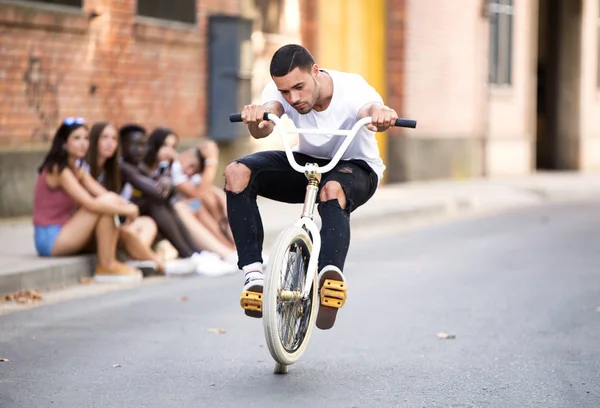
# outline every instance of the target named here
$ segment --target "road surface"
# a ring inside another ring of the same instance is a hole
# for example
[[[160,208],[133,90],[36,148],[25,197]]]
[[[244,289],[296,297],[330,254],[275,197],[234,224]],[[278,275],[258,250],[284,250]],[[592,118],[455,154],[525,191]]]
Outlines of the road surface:
[[[305,356],[284,375],[272,374],[273,363],[264,342],[261,321],[245,317],[238,303],[242,276],[161,280],[130,289],[77,298],[0,316],[0,357],[10,361],[0,362],[0,407],[179,407],[596,407],[600,406],[600,203],[585,203],[532,208],[489,216],[454,220],[405,231],[392,223],[356,231],[346,268],[350,296],[332,331],[315,331]]]

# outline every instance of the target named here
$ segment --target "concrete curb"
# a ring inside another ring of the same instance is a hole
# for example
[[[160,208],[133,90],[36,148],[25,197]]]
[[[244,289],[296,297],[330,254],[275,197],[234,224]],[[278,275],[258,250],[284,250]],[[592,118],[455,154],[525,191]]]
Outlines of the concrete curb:
[[[64,258],[54,264],[42,265],[35,267],[15,271],[4,275],[0,275],[0,295],[27,290],[48,290],[76,284],[80,281],[80,278],[91,277],[95,266],[95,255],[84,255],[82,256]]]

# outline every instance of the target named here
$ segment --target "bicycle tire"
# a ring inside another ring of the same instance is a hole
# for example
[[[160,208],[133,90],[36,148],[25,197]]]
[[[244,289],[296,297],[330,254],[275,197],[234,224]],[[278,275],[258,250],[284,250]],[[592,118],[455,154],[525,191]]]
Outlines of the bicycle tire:
[[[313,330],[317,312],[318,301],[317,278],[316,270],[312,272],[314,276],[313,285],[308,301],[295,301],[297,307],[302,307],[300,325],[295,324],[294,337],[301,336],[292,349],[283,344],[279,319],[283,308],[289,309],[290,302],[285,303],[279,299],[280,288],[283,274],[284,286],[290,274],[289,261],[290,250],[294,245],[302,248],[306,257],[303,262],[303,272],[302,285],[296,285],[295,289],[301,290],[307,275],[308,263],[312,254],[312,242],[308,234],[302,227],[293,226],[281,232],[273,247],[267,270],[264,289],[263,306],[263,324],[266,343],[273,359],[280,365],[290,365],[295,363],[306,350]],[[301,328],[304,333],[297,333]],[[291,310],[289,314],[294,315]]]

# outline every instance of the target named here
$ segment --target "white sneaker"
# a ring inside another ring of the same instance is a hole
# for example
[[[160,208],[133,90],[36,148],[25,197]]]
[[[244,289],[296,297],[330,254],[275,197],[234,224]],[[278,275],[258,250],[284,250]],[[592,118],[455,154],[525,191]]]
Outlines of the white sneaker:
[[[224,261],[236,267],[237,269],[238,260],[238,256],[236,251],[234,251],[232,252],[224,258]]]
[[[204,251],[201,253],[192,255],[192,260],[196,266],[196,272],[201,275],[210,276],[220,276],[233,273],[238,272],[238,268],[222,260],[217,254],[208,251]]]
[[[216,253],[205,250],[201,251],[203,252],[194,252],[189,259],[197,265],[206,260],[207,259],[220,259],[220,258]]]
[[[189,258],[184,259],[179,259],[169,260],[165,262],[165,275],[177,276],[194,274],[196,271],[196,266],[194,262]]]
[[[262,292],[262,289],[264,285],[264,274],[262,273],[252,272],[256,276],[252,276],[246,279],[244,283],[243,292],[248,291]]]

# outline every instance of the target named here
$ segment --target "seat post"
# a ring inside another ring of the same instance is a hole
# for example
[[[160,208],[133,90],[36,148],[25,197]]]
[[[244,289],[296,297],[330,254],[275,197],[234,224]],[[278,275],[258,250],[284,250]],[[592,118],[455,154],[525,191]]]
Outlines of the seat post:
[[[321,174],[316,171],[317,164],[306,164],[307,168],[305,174],[308,180],[307,189],[305,197],[303,209],[302,214],[302,218],[306,217],[312,220],[314,215],[314,210],[317,198],[317,196],[321,179]]]

